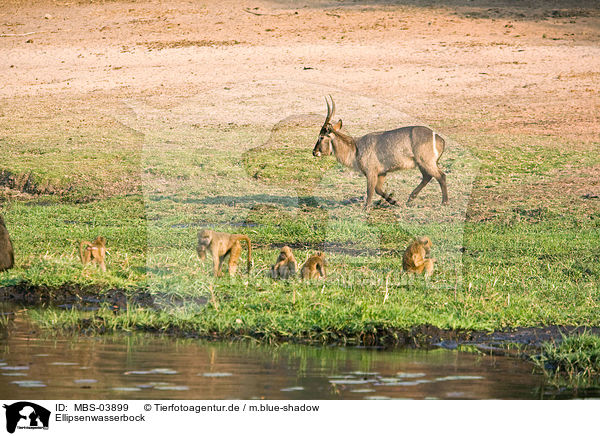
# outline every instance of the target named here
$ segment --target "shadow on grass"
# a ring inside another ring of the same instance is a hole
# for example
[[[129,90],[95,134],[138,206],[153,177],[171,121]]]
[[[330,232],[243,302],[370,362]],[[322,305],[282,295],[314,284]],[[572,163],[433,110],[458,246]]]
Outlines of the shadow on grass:
[[[234,206],[235,205],[245,205],[254,206],[264,204],[273,204],[285,206],[300,206],[319,207],[340,205],[339,202],[321,197],[307,196],[284,196],[265,194],[258,195],[236,196],[224,195],[201,198],[179,198],[175,196],[152,196],[149,200],[158,202],[166,200],[172,201],[176,203],[187,204],[220,205]]]

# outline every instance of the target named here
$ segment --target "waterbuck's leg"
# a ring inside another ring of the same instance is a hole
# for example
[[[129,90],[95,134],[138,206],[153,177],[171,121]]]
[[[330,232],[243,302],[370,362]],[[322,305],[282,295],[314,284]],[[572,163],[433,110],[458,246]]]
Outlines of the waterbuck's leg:
[[[392,197],[392,193],[387,194],[383,188],[383,184],[384,184],[386,178],[386,174],[379,174],[377,182],[375,188],[376,193],[381,196],[385,200],[392,205],[396,205],[397,203]]]
[[[409,202],[412,201],[424,186],[433,178],[437,180],[440,185],[442,193],[442,205],[448,205],[448,196],[446,178],[445,174],[436,164],[432,164],[432,165],[419,167],[421,171],[423,176],[423,180],[419,186],[413,191],[409,197]]]
[[[372,199],[375,189],[377,182],[377,178],[378,178],[376,174],[367,174],[367,196],[364,208],[365,211],[370,209],[372,201]]]
[[[445,173],[438,168],[439,175],[434,175],[434,176],[440,185],[442,192],[442,205],[447,205],[449,202],[447,188],[446,177]]]
[[[413,191],[409,196],[407,203],[409,206],[411,203],[425,186],[428,184],[432,177],[432,176],[425,168],[421,167],[419,167],[420,170],[422,174],[422,180],[420,183]]]

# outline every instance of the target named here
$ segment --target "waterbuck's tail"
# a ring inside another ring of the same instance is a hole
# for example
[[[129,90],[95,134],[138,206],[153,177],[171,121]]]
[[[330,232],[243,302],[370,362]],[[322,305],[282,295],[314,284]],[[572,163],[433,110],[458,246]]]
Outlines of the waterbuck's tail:
[[[438,134],[434,131],[432,131],[433,137],[433,150],[436,162],[437,164],[437,162],[443,153],[445,149],[445,140]]]

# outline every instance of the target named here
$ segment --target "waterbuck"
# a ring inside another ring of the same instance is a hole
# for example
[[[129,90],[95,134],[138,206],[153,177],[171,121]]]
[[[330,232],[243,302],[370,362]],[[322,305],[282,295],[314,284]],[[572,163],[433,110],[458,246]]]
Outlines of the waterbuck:
[[[359,138],[355,138],[341,132],[342,120],[332,125],[331,121],[335,113],[335,103],[330,95],[331,107],[326,97],[327,109],[327,115],[312,154],[317,157],[334,154],[339,163],[363,173],[367,179],[367,194],[365,206],[365,210],[371,207],[374,191],[392,205],[397,204],[390,194],[386,193],[383,187],[387,173],[395,171],[418,167],[422,174],[422,180],[409,196],[407,203],[408,206],[433,177],[439,182],[442,193],[442,205],[448,204],[448,198],[446,176],[437,163],[445,148],[445,141],[430,128],[423,126],[410,126],[388,131],[369,133]]]

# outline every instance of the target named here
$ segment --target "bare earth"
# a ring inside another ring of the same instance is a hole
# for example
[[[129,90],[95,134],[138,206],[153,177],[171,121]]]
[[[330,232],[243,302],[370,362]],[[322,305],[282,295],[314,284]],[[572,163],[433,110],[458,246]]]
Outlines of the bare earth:
[[[44,1],[2,0],[0,11],[0,116],[23,120],[45,120],[48,125],[60,111],[70,111],[74,123],[94,123],[93,118],[108,116],[125,101],[141,101],[163,111],[197,95],[207,110],[196,116],[201,123],[248,123],[272,125],[289,114],[301,112],[324,113],[323,94],[332,93],[342,102],[357,94],[391,106],[476,151],[493,148],[496,143],[477,142],[481,135],[550,135],[558,147],[599,148],[600,12],[598,1],[490,1],[486,0],[435,2],[417,0],[398,2],[356,1],[175,1]],[[600,194],[600,167],[594,165],[572,173],[559,172],[538,189],[569,193],[574,198]],[[381,116],[381,109],[337,104],[346,122]]]

